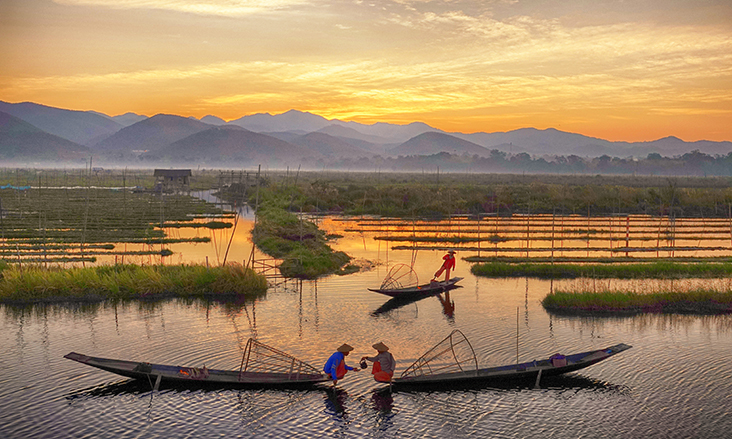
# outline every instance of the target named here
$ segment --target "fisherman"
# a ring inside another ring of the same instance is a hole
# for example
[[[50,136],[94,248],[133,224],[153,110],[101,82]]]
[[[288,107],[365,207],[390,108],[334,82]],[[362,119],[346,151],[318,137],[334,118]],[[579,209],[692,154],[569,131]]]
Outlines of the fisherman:
[[[328,378],[333,380],[333,384],[336,385],[338,380],[343,378],[348,371],[359,371],[345,364],[345,358],[354,348],[347,344],[343,344],[338,348],[336,352],[331,355],[325,364],[323,370],[328,376]]]
[[[451,249],[443,257],[444,262],[441,267],[434,275],[432,282],[436,282],[438,277],[445,271],[445,281],[448,281],[450,278],[450,274],[451,270],[455,268],[455,250]]]
[[[389,351],[389,349],[383,342],[379,342],[371,346],[379,353],[374,357],[365,356],[361,358],[362,367],[365,367],[364,361],[367,360],[373,362],[372,373],[376,381],[383,382],[390,382],[393,376],[396,364],[394,357]]]

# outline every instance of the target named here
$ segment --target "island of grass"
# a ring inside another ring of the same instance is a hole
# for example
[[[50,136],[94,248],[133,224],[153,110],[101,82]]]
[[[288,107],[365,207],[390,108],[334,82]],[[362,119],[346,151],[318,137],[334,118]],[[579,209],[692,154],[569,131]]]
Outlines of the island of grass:
[[[649,293],[641,293],[621,291],[608,291],[602,292],[582,291],[578,292],[558,291],[552,292],[542,300],[542,304],[547,311],[559,314],[577,315],[657,313],[710,314],[727,314],[732,313],[732,290],[720,291],[712,289],[699,288],[699,289],[681,292],[671,291],[664,291]]]
[[[721,262],[682,263],[663,261],[647,263],[599,264],[568,264],[495,262],[476,264],[471,267],[471,271],[474,275],[493,278],[512,277],[529,277],[547,279],[601,278],[632,279],[646,279],[714,278],[732,275],[732,263]]]
[[[311,279],[330,274],[345,274],[358,270],[354,267],[347,265],[351,258],[345,253],[340,251],[334,251],[328,246],[325,234],[312,222],[304,220],[273,203],[268,203],[257,209],[257,220],[252,231],[253,242],[263,252],[273,257],[283,261],[279,268],[282,275],[290,278]]]
[[[209,267],[202,265],[175,265],[171,266],[155,265],[142,266],[117,264],[82,268],[46,268],[39,266],[4,266],[0,283],[0,303],[86,302],[94,301],[141,299],[153,300],[174,297],[218,299],[245,298],[250,299],[265,295],[267,288],[266,278],[236,263],[217,267]]]

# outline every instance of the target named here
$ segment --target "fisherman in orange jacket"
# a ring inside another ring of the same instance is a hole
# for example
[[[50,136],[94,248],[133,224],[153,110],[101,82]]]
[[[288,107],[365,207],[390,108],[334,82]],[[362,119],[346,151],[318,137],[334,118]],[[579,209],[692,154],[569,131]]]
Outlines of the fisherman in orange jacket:
[[[379,342],[371,346],[379,353],[373,357],[365,356],[361,358],[362,367],[365,367],[364,361],[367,360],[373,362],[372,373],[376,381],[383,382],[390,382],[393,376],[396,364],[395,360],[392,354],[388,352],[389,348],[382,342]]]
[[[450,274],[451,270],[455,268],[456,261],[454,255],[456,252],[451,248],[448,252],[443,258],[444,261],[441,267],[435,274],[432,281],[436,281],[439,276],[445,271],[445,281],[448,281],[450,278]]]

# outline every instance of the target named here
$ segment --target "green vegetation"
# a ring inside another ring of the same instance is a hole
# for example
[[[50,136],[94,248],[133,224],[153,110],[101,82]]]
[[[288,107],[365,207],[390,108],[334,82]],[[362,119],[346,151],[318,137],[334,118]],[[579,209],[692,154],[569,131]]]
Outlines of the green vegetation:
[[[126,265],[101,266],[88,268],[54,269],[47,269],[40,267],[28,267],[4,266],[0,283],[0,302],[10,303],[30,302],[89,301],[138,299],[155,299],[169,297],[202,297],[213,298],[240,295],[249,298],[261,296],[266,294],[267,285],[264,277],[256,274],[253,270],[234,264],[218,267],[209,267],[198,265],[180,265],[172,266],[152,265],[148,266]]]
[[[279,196],[287,199],[286,209],[297,212],[320,213],[327,212],[354,215],[370,214],[395,217],[438,218],[458,214],[476,215],[547,214],[612,215],[617,213],[680,217],[729,217],[732,203],[732,188],[730,178],[627,176],[472,174],[442,174],[434,171],[430,173],[412,173],[352,172],[348,173],[324,172],[270,173],[261,179],[260,200]],[[247,190],[246,195],[251,205],[255,205],[257,190]],[[237,193],[242,197],[243,191],[236,192],[231,185],[227,199],[233,199]]]
[[[314,279],[320,276],[338,272],[351,258],[343,252],[333,251],[327,244],[324,233],[314,223],[302,219],[280,207],[276,207],[276,200],[269,200],[266,204],[258,209],[256,222],[252,232],[253,241],[259,249],[271,256],[283,260],[279,268],[282,275],[288,277],[307,279]]]
[[[502,277],[526,277],[564,279],[578,278],[583,277],[597,279],[613,278],[618,279],[663,279],[724,277],[732,275],[732,263],[681,263],[661,261],[649,263],[603,264],[557,264],[535,263],[513,263],[499,262],[476,264],[471,267],[471,272],[477,276],[497,278]]]
[[[668,313],[684,313],[705,314],[732,313],[732,290],[721,291],[713,289],[700,288],[693,290],[680,292],[672,291],[664,291],[646,294],[619,291],[595,292],[586,291],[580,292],[571,292],[557,291],[549,294],[541,301],[544,308],[551,312],[574,314],[661,312]]]

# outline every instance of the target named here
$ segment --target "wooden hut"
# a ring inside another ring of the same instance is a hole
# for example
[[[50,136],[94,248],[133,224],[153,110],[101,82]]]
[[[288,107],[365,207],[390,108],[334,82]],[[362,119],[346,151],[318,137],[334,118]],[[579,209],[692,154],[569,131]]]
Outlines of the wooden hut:
[[[190,191],[190,178],[192,174],[191,169],[154,169],[154,176],[156,180],[155,185],[155,191],[172,192]]]

